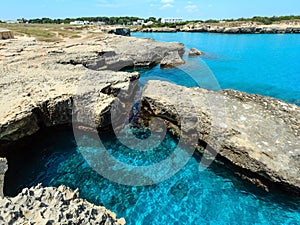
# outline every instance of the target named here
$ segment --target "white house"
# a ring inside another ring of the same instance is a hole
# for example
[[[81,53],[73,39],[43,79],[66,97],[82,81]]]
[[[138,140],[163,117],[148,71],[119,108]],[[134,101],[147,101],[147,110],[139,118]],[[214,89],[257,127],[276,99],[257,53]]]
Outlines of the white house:
[[[144,20],[137,20],[137,24],[139,25],[143,25],[144,24]]]
[[[149,25],[153,25],[155,23],[153,21],[149,21],[146,23],[144,23],[144,25],[149,26]]]
[[[179,23],[183,22],[183,19],[173,18],[163,18],[162,20],[161,18],[161,23]]]
[[[21,23],[19,21],[15,20],[9,20],[5,21],[6,23],[10,24],[14,24]]]
[[[73,21],[75,22],[70,22],[71,25],[88,25],[91,23],[88,21]]]

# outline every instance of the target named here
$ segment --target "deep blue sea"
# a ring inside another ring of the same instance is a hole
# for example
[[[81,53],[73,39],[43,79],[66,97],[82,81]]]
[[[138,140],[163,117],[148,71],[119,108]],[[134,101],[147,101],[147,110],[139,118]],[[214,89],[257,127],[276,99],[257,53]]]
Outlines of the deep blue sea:
[[[7,194],[14,195],[24,187],[28,187],[41,183],[46,186],[64,184],[74,189],[79,188],[81,196],[98,205],[103,205],[116,213],[118,217],[124,217],[129,225],[196,225],[205,224],[214,225],[231,224],[296,225],[300,224],[300,199],[273,191],[268,193],[243,180],[234,172],[219,164],[214,163],[207,170],[199,171],[200,154],[196,153],[178,173],[163,182],[150,186],[134,187],[118,184],[105,179],[92,169],[83,156],[83,152],[93,154],[104,150],[93,147],[97,140],[90,136],[84,135],[75,141],[72,131],[61,130],[44,134],[44,138],[40,138],[29,146],[19,151],[25,153],[15,163],[13,155],[10,162],[16,166],[9,171],[6,180],[5,190]],[[199,58],[192,58],[192,65],[187,68],[168,69],[162,70],[156,67],[151,70],[141,70],[141,80],[143,84],[149,79],[168,80],[175,83],[187,86],[200,86],[211,89],[230,88],[275,97],[299,105],[300,97],[299,85],[300,81],[300,35],[235,35],[213,34],[183,33],[133,33],[134,36],[155,38],[160,41],[176,41],[184,43],[188,48],[195,47],[206,53]],[[128,148],[121,144],[113,133],[101,134],[101,139],[108,152],[122,162],[134,165],[147,165],[156,163],[170,156],[177,145],[177,140],[168,134],[159,146],[148,151],[136,151]],[[79,148],[77,142],[86,143],[86,146]],[[136,132],[137,137],[142,133]],[[194,66],[195,62],[201,66]]]

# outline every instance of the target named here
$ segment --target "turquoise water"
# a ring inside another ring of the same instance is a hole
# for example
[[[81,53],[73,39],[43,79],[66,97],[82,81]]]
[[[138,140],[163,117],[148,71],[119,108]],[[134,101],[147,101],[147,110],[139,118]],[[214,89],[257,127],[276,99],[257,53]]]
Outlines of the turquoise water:
[[[287,35],[278,34],[262,35],[245,34],[245,35],[222,34],[204,33],[133,33],[133,36],[152,38],[159,41],[175,41],[184,43],[187,49],[194,47],[202,50],[205,54],[198,59],[192,59],[195,61],[203,60],[208,66],[219,83],[222,89],[234,89],[244,91],[250,93],[265,95],[281,99],[290,103],[300,105],[300,35],[295,34]],[[147,76],[160,76],[171,79],[182,85],[189,86],[193,86],[190,81],[187,81],[180,76],[180,72],[168,71],[170,70],[162,71],[155,67],[153,71],[147,72]],[[198,74],[194,72],[201,80],[202,73],[199,70]],[[204,85],[203,87],[210,88]]]
[[[79,142],[86,143],[84,148],[79,149],[71,131],[55,131],[54,133],[44,134],[28,147],[19,150],[20,157],[16,160],[14,152],[10,157],[11,166],[6,179],[5,192],[10,195],[14,195],[24,187],[28,187],[41,183],[46,186],[64,184],[74,189],[79,188],[82,197],[96,204],[104,206],[117,213],[117,217],[125,217],[127,224],[188,225],[209,224],[213,225],[226,224],[300,224],[300,199],[273,192],[267,193],[242,180],[235,173],[215,163],[203,172],[199,172],[200,153],[195,153],[186,166],[174,176],[163,182],[155,185],[143,187],[129,187],[112,182],[102,177],[92,169],[82,155],[82,151],[86,154],[105,151],[94,147],[97,142],[95,138],[84,135],[80,136]],[[146,33],[134,33],[135,36],[151,37],[163,41],[177,41],[182,42],[188,47],[195,47],[204,51],[205,55],[191,60],[199,65],[186,68],[160,70],[158,66],[150,70],[141,71],[141,83],[145,84],[147,80],[156,78],[187,86],[200,86],[210,89],[229,88],[276,97],[292,103],[300,104],[300,93],[299,89],[300,77],[299,57],[300,53],[300,35],[228,35],[218,34],[172,33],[156,34]],[[177,144],[177,140],[168,134],[163,143],[159,147],[146,151],[134,151],[123,146],[113,134],[101,135],[101,139],[110,153],[121,161],[135,166],[148,165],[156,163],[170,156]],[[215,76],[220,85],[216,85],[207,74]],[[142,138],[143,132],[136,132],[136,135]],[[194,75],[192,80],[190,74]]]
[[[284,224],[295,225],[300,224],[300,200],[277,193],[266,193],[243,181],[233,173],[219,165],[214,164],[204,171],[199,173],[199,161],[201,157],[197,152],[187,165],[177,174],[164,182],[155,185],[144,187],[130,187],[111,182],[92,170],[82,156],[81,151],[102,151],[90,147],[97,141],[92,137],[82,136],[80,141],[87,143],[86,148],[80,149],[77,146],[71,131],[57,131],[51,134],[47,134],[47,140],[40,139],[29,148],[21,149],[24,154],[20,157],[20,161],[11,163],[18,166],[10,169],[6,182],[6,193],[14,195],[24,187],[30,187],[41,182],[45,186],[49,185],[56,186],[64,184],[74,189],[79,188],[81,196],[96,204],[104,206],[117,213],[118,217],[125,217],[127,224],[188,225],[209,224],[213,225],[226,224]],[[119,143],[113,134],[106,134],[101,137],[105,145],[114,156],[125,162],[140,165],[151,164],[169,156],[176,145],[176,140],[167,134],[164,142],[157,148],[148,152],[137,152],[126,148]]]

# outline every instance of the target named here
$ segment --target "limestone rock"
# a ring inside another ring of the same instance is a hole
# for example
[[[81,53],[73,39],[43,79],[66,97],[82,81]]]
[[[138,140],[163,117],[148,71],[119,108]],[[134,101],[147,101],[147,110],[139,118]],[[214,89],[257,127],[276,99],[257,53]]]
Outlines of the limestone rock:
[[[275,33],[273,34],[280,33],[300,33],[300,23],[295,21],[295,24],[286,24],[282,23],[269,25],[265,25],[257,23],[249,22],[224,22],[222,21],[218,23],[194,23],[192,22],[186,25],[180,26],[176,28],[169,28],[165,27],[161,28],[142,28],[134,29],[133,32],[204,32],[217,33],[240,34],[258,34]]]
[[[110,70],[117,71],[129,68],[138,67],[150,67],[159,64],[164,57],[170,52],[178,52],[181,57],[185,53],[185,48],[183,44],[179,43],[169,43],[157,42],[152,39],[141,39],[133,37],[115,36],[100,43],[91,43],[89,47],[90,51],[89,51],[83,46],[75,46],[67,49],[64,54],[56,56],[57,62],[61,64],[84,65],[89,69],[98,70]],[[103,44],[103,48],[100,48],[99,44]],[[98,44],[99,48],[96,48]]]
[[[125,218],[117,219],[115,214],[103,207],[94,205],[80,198],[79,195],[78,190],[73,191],[66,187],[62,186],[55,188],[50,187],[44,188],[40,185],[29,189],[25,188],[22,192],[15,197],[11,198],[0,198],[0,223],[3,224],[96,224],[119,225],[125,225]]]
[[[108,33],[110,33],[123,36],[130,36],[130,32],[131,32],[129,28],[117,28],[112,30]]]
[[[0,158],[0,198],[3,197],[3,192],[4,180],[5,174],[8,168],[7,164],[7,160],[4,158]]]
[[[198,138],[208,144],[210,147],[218,152],[219,157],[224,158],[242,170],[266,183],[267,186],[271,183],[289,192],[300,196],[300,108],[295,105],[291,105],[275,99],[258,95],[251,95],[237,91],[209,91],[197,88],[188,88],[179,86],[165,82],[155,81],[149,81],[144,90],[143,95],[143,102],[144,110],[154,116],[160,117],[169,121],[175,126],[183,126],[184,117],[177,116],[179,111],[183,115],[195,115],[186,117],[187,123],[196,127]]]
[[[121,110],[127,105],[121,101],[134,92],[139,77],[138,73],[119,72],[123,69],[144,66],[152,66],[160,63],[169,52],[175,52],[179,58],[184,54],[185,49],[182,43],[168,43],[156,42],[151,39],[143,39],[108,35],[102,38],[87,40],[69,40],[65,42],[55,43],[38,42],[32,38],[22,37],[7,41],[0,48],[0,104],[0,154],[3,155],[7,151],[6,147],[23,138],[33,135],[43,127],[50,127],[60,125],[68,125],[83,126],[92,130],[104,128],[110,125],[110,110]],[[56,188],[43,188],[39,187],[26,189],[15,198],[5,198],[0,200],[0,224],[27,224],[31,223],[40,224],[125,224],[125,219],[116,220],[113,214],[101,207],[94,206],[79,198],[77,192],[72,192],[64,187]],[[3,179],[6,168],[6,161],[0,161],[0,191],[2,192]]]
[[[161,68],[169,68],[176,67],[176,66],[184,64],[185,62],[180,56],[178,52],[170,52],[162,59],[161,64]]]
[[[113,72],[112,70],[118,71],[124,68],[138,66],[151,66],[159,63],[169,51],[174,51],[181,55],[186,51],[181,43],[168,43],[156,42],[151,39],[143,39],[112,35],[100,40],[90,40],[82,43],[74,41],[70,44],[66,43],[51,43],[37,42],[31,39],[17,39],[7,43],[0,51],[4,66],[0,68],[0,93],[1,97],[0,102],[0,153],[4,143],[12,143],[24,137],[29,136],[39,131],[42,126],[53,126],[69,124],[73,122],[101,128],[109,125],[109,113],[112,104],[118,100],[117,96],[121,89],[134,90],[133,84],[139,77],[139,73]],[[81,107],[74,108],[74,98],[80,99]],[[86,112],[95,117],[95,122],[86,117]],[[72,122],[72,109],[74,109],[74,118]]]
[[[0,40],[3,39],[10,39],[14,38],[14,36],[12,31],[6,29],[0,28]]]
[[[191,48],[188,55],[193,57],[194,56],[198,56],[203,54],[201,51],[195,48]]]

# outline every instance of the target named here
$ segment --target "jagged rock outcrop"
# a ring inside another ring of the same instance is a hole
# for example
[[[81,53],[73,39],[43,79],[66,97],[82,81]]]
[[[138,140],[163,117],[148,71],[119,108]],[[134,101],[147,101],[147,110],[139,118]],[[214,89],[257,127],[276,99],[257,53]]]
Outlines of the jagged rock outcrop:
[[[130,36],[131,34],[131,30],[128,28],[114,28],[116,29],[111,29],[113,30],[109,31],[109,33],[123,36]]]
[[[95,115],[97,128],[102,128],[109,124],[107,117],[111,104],[117,100],[116,94],[122,89],[133,90],[132,83],[140,77],[137,73],[115,72],[110,70],[118,70],[132,66],[147,66],[159,63],[170,51],[182,55],[184,51],[184,45],[177,43],[162,43],[149,39],[128,38],[111,35],[99,40],[89,40],[85,42],[80,41],[72,43],[38,43],[31,39],[20,39],[8,42],[1,50],[2,61],[3,65],[0,69],[0,95],[3,96],[0,100],[1,105],[0,114],[0,152],[3,144],[10,143],[35,133],[42,127],[46,127],[67,124],[71,124],[74,96],[82,99],[83,107],[74,109],[75,121],[80,124],[87,122],[83,115],[85,110]],[[92,110],[87,110],[92,107]]]
[[[80,198],[79,195],[78,190],[73,191],[63,185],[57,188],[49,187],[44,188],[40,185],[35,187],[23,189],[23,191],[15,197],[11,198],[0,198],[0,223],[3,224],[75,224],[94,224],[121,225],[125,225],[125,218],[117,219],[115,214],[103,207],[94,205]]]
[[[12,31],[6,29],[0,28],[0,40],[3,39],[10,39],[14,38],[14,36]]]
[[[4,158],[0,158],[0,198],[3,197],[3,187],[5,174],[8,168],[7,164],[7,160]]]
[[[198,56],[203,54],[201,51],[195,48],[191,48],[188,54],[190,57]]]
[[[58,55],[55,55],[57,62],[61,64],[71,64],[75,65],[79,64],[84,65],[88,68],[95,70],[110,70],[117,71],[128,68],[137,67],[150,67],[160,63],[163,58],[170,52],[177,52],[181,56],[185,53],[185,48],[183,44],[179,43],[169,43],[157,42],[152,39],[142,39],[131,37],[122,37],[116,36],[112,38],[90,44],[89,46],[83,45],[72,46],[64,50],[64,52]],[[86,50],[90,48],[90,52]]]
[[[118,95],[122,90],[129,95],[135,90],[136,81],[139,77],[139,73],[115,72],[125,68],[156,65],[170,52],[176,52],[182,56],[185,50],[183,45],[179,43],[160,43],[150,39],[143,39],[123,37],[112,35],[106,35],[96,39],[78,40],[69,40],[65,42],[55,43],[38,42],[32,38],[22,37],[12,40],[4,40],[0,50],[0,146],[0,156],[7,154],[7,146],[12,145],[19,140],[37,133],[41,128],[62,125],[72,125],[87,128],[92,127],[92,130],[104,128],[110,125],[110,113],[113,104],[115,110],[122,109],[127,106],[119,100],[127,96]],[[0,223],[9,224],[13,222],[19,223],[49,224],[124,224],[115,220],[114,216],[110,217],[104,208],[97,207],[77,198],[69,200],[65,196],[71,191],[49,188],[38,188],[27,190],[15,198],[0,200]],[[0,190],[2,190],[5,167],[5,161],[0,161]]]
[[[170,68],[178,66],[184,64],[185,62],[181,57],[178,52],[179,51],[174,51],[176,52],[171,52],[167,53],[167,55],[162,59],[161,64],[161,68]]]
[[[290,105],[281,101],[272,98],[255,95],[251,95],[237,91],[226,90],[224,91],[209,91],[197,88],[188,88],[175,85],[170,83],[157,81],[149,81],[146,86],[143,93],[143,107],[145,112],[149,113],[153,116],[160,117],[171,122],[169,127],[176,129],[182,125],[183,118],[179,117],[179,111],[184,115],[189,115],[185,120],[185,122],[196,128],[199,140],[208,144],[210,149],[211,148],[218,152],[218,156],[231,162],[232,164],[246,172],[250,180],[255,181],[267,189],[272,184],[284,190],[300,196],[300,108],[295,105]]]
[[[0,93],[5,98],[1,98],[1,105],[3,106],[0,111],[1,118],[0,125],[0,143],[14,142],[24,137],[29,136],[39,131],[41,127],[47,127],[68,124],[72,124],[72,111],[73,109],[73,122],[81,123],[85,123],[85,119],[86,111],[90,112],[94,117],[99,118],[99,122],[94,121],[94,124],[87,124],[99,128],[106,127],[110,121],[102,121],[100,118],[106,117],[109,112],[106,108],[109,108],[116,98],[113,94],[106,94],[115,89],[130,88],[131,81],[138,79],[139,73],[114,72],[110,71],[91,71],[86,69],[82,66],[60,65],[49,66],[47,70],[40,68],[33,68],[23,69],[19,71],[10,71],[3,73],[0,85],[2,86]],[[81,104],[75,107],[73,103],[76,97]]]

